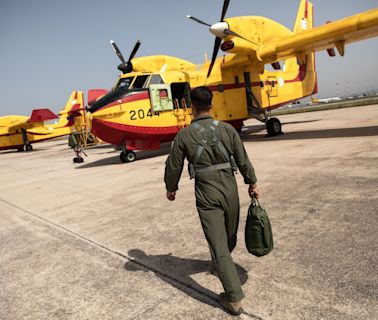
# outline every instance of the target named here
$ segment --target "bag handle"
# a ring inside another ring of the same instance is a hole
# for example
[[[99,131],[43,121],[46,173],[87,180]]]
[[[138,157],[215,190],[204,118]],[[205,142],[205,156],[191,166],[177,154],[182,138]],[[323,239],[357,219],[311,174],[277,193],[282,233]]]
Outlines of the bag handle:
[[[251,200],[252,204],[256,206],[260,206],[261,207],[260,203],[256,196],[253,195],[251,198]]]

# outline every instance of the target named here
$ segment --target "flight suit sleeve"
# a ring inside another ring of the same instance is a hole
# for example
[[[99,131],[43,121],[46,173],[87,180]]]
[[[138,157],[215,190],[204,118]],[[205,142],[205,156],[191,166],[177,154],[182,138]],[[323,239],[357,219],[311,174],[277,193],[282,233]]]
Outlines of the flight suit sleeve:
[[[240,137],[238,133],[232,127],[232,135],[234,150],[233,156],[240,171],[244,178],[244,182],[247,184],[255,184],[257,181],[256,174],[255,176],[255,171],[250,161]]]
[[[178,189],[178,185],[182,172],[184,164],[185,155],[184,150],[184,144],[179,134],[178,134],[172,144],[172,147],[169,155],[166,161],[165,172],[164,179],[167,191],[174,192]]]

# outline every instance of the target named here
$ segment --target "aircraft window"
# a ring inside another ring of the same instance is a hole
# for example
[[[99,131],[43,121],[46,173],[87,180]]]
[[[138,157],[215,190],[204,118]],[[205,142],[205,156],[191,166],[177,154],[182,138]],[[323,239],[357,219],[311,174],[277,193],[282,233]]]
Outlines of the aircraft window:
[[[134,78],[135,77],[127,77],[129,78],[124,78],[120,79],[116,87],[119,88],[129,88]]]
[[[160,75],[156,74],[155,74],[151,76],[149,84],[162,84],[164,83]]]
[[[145,75],[141,76],[137,76],[137,77],[134,82],[133,87],[133,88],[137,89],[138,88],[144,88],[146,83],[149,76],[150,75]]]

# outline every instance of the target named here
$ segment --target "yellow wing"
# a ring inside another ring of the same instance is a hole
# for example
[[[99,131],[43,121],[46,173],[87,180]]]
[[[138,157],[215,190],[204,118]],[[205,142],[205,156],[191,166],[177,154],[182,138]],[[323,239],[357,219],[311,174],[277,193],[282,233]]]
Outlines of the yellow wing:
[[[265,63],[269,63],[293,57],[300,57],[312,52],[319,51],[336,47],[340,55],[344,55],[344,45],[372,37],[378,36],[378,8],[349,17],[308,30],[303,31],[298,33],[294,33],[283,38],[271,40],[259,46],[256,51],[257,59]]]
[[[30,117],[22,116],[2,116],[4,117],[0,117],[0,135],[3,135],[14,132],[18,129],[20,129],[27,125],[27,121]]]
[[[27,132],[31,134],[42,135],[52,134],[51,133],[55,130],[51,127],[46,127],[42,125],[40,126],[29,129],[27,129]]]

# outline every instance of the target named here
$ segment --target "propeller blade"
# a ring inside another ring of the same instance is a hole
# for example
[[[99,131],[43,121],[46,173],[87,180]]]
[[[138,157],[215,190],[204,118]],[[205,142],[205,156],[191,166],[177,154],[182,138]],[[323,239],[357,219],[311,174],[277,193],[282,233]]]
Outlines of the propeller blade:
[[[141,44],[142,43],[138,40],[135,45],[129,57],[128,62],[129,62],[133,59],[139,48]]]
[[[217,37],[216,37],[214,45],[213,53],[212,58],[207,75],[207,79],[210,75],[212,70],[218,53],[222,40],[221,38]]]
[[[230,0],[225,0],[223,6],[221,17],[220,21],[223,22],[229,5]]]
[[[210,27],[211,25],[201,20],[190,15],[185,16],[189,19],[193,20],[203,25]]]
[[[244,37],[229,29],[225,29],[224,32],[226,35],[230,35],[238,37],[249,42],[253,44],[258,45],[258,44]]]
[[[121,52],[116,44],[112,39],[110,42],[110,43],[114,51],[117,55],[121,61],[121,62],[125,63],[124,57],[123,56]]]

